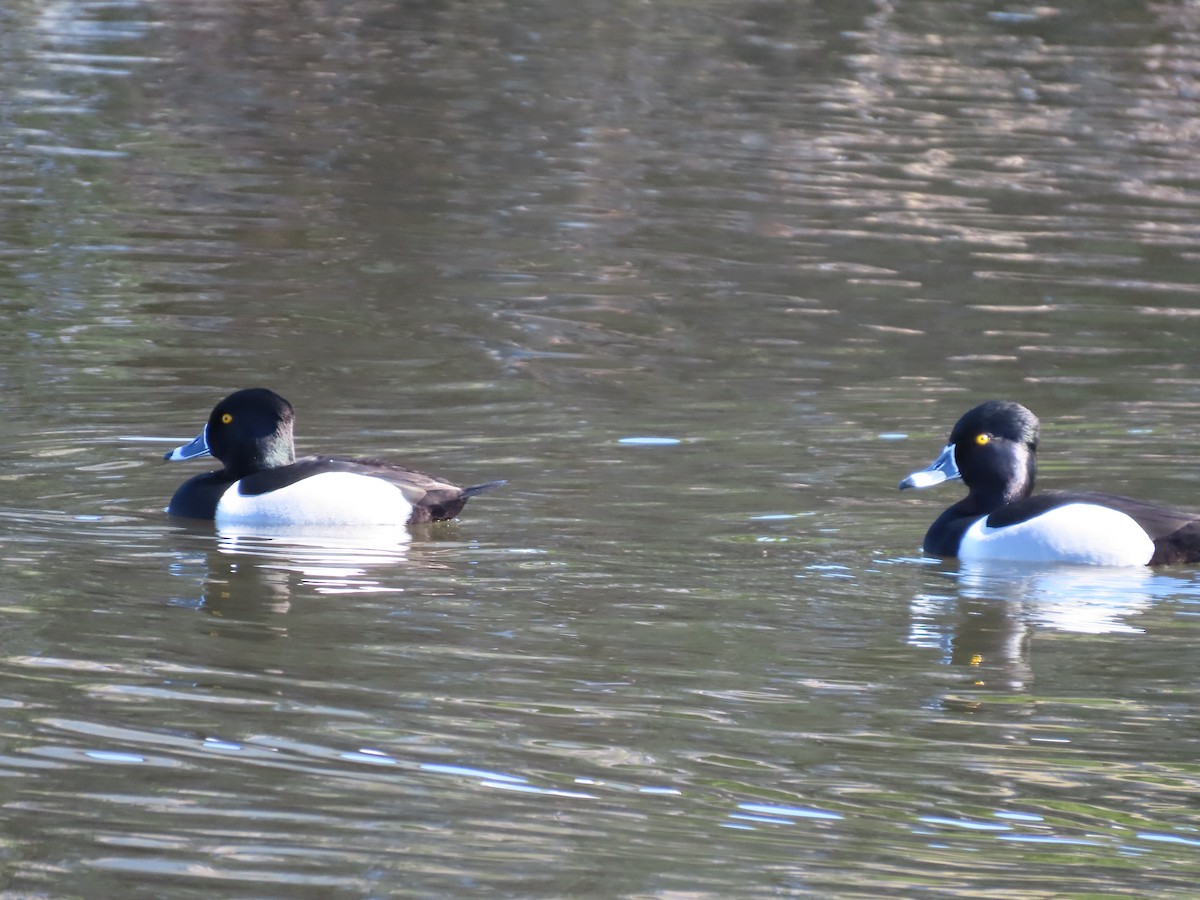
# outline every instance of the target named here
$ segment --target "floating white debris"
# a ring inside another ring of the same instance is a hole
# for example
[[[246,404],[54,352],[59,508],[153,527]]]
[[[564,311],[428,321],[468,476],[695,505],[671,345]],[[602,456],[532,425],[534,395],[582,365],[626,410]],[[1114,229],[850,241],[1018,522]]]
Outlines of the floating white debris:
[[[652,436],[631,436],[618,439],[618,443],[627,445],[648,446],[660,446],[677,445],[683,442],[680,439],[668,437]]]

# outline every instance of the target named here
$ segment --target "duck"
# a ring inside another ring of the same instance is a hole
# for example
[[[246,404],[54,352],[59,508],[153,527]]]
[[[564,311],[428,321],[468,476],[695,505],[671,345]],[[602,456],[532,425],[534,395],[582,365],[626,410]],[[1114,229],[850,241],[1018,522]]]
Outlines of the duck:
[[[458,515],[469,499],[506,483],[497,480],[463,488],[434,476],[383,460],[336,456],[296,457],[293,437],[295,410],[287,400],[268,388],[256,387],[235,391],[216,404],[198,437],[164,454],[167,461],[185,461],[212,455],[224,468],[191,477],[175,491],[166,510],[171,516],[214,520],[218,526],[385,526],[417,524],[448,520]]]
[[[944,448],[929,466],[907,476],[899,483],[899,490],[927,488],[943,482],[962,479],[968,494],[943,512],[930,526],[923,541],[924,553],[968,561],[1002,560],[1022,562],[1120,566],[1158,566],[1200,562],[1200,518],[1196,514],[1109,493],[1084,491],[1059,491],[1034,494],[1040,422],[1027,407],[1013,401],[989,400],[965,412],[955,425]]]

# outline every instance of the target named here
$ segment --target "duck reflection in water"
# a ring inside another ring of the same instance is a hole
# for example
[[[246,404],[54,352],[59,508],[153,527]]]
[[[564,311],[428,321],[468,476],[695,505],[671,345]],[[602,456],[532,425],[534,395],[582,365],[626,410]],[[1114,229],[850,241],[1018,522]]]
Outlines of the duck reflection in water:
[[[976,688],[995,690],[1019,690],[1031,680],[1030,646],[1039,631],[1097,635],[1141,635],[1136,617],[1167,597],[1196,594],[1196,585],[1146,568],[1069,566],[992,561],[983,563],[961,563],[956,572],[948,568],[944,574],[955,580],[953,593],[921,593],[911,602],[909,644],[939,650],[944,664],[965,670]]]
[[[216,548],[204,555],[202,568],[180,564],[178,575],[197,580],[197,598],[191,601],[177,600],[177,604],[194,606],[213,615],[242,622],[257,621],[272,628],[279,627],[273,618],[290,610],[294,592],[304,595],[373,594],[399,592],[403,589],[391,584],[398,567],[410,570],[415,560],[410,556],[412,541],[409,530],[392,528],[322,528],[310,532],[290,526],[271,531],[257,526],[247,529],[232,527],[218,528]],[[430,559],[429,548],[437,544],[423,543],[414,564],[425,567],[437,564]],[[210,529],[202,535],[211,540]]]

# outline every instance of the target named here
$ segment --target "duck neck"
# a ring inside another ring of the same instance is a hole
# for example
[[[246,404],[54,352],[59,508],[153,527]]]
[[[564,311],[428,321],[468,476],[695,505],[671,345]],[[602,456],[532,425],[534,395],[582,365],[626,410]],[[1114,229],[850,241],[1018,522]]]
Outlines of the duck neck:
[[[1032,453],[1020,453],[1012,461],[1011,468],[1000,481],[1000,486],[994,489],[975,487],[964,501],[972,506],[977,514],[986,514],[1008,504],[1024,499],[1032,494],[1036,480],[1036,460]]]
[[[257,444],[260,468],[273,468],[288,465],[295,461],[294,445],[290,428],[285,433],[273,435]]]
[[[289,434],[283,435],[275,433],[255,439],[242,453],[223,459],[227,471],[235,477],[239,478],[257,471],[289,465],[295,461],[294,447]]]

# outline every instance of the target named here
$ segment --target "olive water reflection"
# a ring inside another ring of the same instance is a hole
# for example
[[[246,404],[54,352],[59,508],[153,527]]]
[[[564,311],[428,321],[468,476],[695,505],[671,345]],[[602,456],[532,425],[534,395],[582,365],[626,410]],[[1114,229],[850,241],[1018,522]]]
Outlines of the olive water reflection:
[[[1195,650],[1200,588],[1194,569],[971,568],[918,555],[920,536],[958,488],[901,497],[895,481],[931,456],[963,409],[991,395],[1021,400],[1041,416],[1044,486],[1089,486],[1200,509],[1200,381],[1195,370],[1200,209],[1197,179],[1200,15],[1192,6],[1113,1],[1006,7],[971,2],[425,3],[10,3],[0,14],[0,399],[4,420],[0,507],[0,805],[0,884],[13,896],[802,896],[827,897],[1194,896],[1197,877]],[[391,457],[462,483],[507,478],[454,524],[397,535],[236,534],[164,517],[166,499],[193,468],[162,464],[164,441],[190,438],[217,398],[254,383],[276,388],[296,406],[298,450]]]

